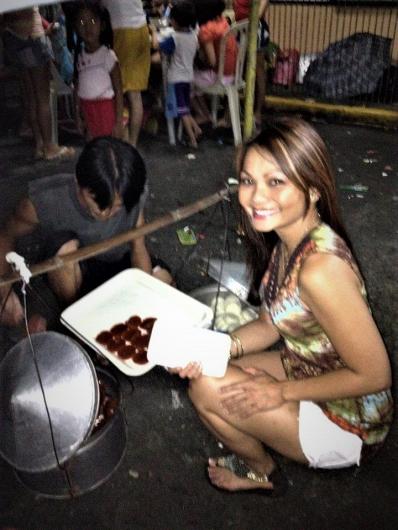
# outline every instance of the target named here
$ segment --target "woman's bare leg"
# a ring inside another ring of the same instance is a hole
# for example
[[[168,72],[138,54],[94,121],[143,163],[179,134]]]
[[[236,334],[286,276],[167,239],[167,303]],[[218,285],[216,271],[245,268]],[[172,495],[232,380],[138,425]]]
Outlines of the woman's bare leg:
[[[192,127],[194,133],[196,138],[197,138],[202,135],[202,130],[201,128],[196,121],[194,117],[190,114],[190,119]]]
[[[210,123],[212,120],[210,112],[203,95],[198,95],[191,98],[191,106],[194,111],[195,115],[195,120],[198,125],[201,125],[206,123]]]
[[[189,142],[191,147],[197,148],[197,143],[195,135],[193,131],[191,122],[188,115],[182,116],[182,122],[185,130],[189,138]]]
[[[271,456],[264,450],[263,444],[267,445],[283,455],[299,462],[307,462],[300,446],[298,434],[298,405],[294,403],[288,403],[278,408],[256,414],[246,419],[227,414],[221,403],[221,396],[219,391],[222,386],[243,380],[250,376],[241,369],[245,367],[254,367],[268,372],[269,381],[284,378],[284,373],[277,353],[264,353],[257,355],[247,356],[242,360],[230,366],[225,377],[221,379],[204,377],[191,381],[190,394],[191,399],[200,417],[209,430],[232,451],[245,461],[250,468],[261,474],[270,474],[275,466]],[[262,487],[266,489],[272,487],[272,483],[259,484],[248,479],[241,479],[225,468],[216,466],[214,461],[210,459],[209,474],[210,478],[215,485],[229,490],[257,488]]]
[[[189,138],[190,144],[192,147],[197,148],[198,146],[196,139],[197,141],[197,135],[196,130],[194,127],[193,118],[189,115],[185,115],[181,117],[186,132]]]
[[[25,101],[25,106],[29,123],[32,130],[35,153],[35,157],[43,156],[43,141],[40,130],[36,108],[36,101],[34,85],[28,70],[23,70],[20,75],[22,83],[23,93]]]
[[[40,139],[39,143],[36,142],[36,152],[38,155],[40,151],[44,158],[48,160],[60,157],[70,157],[74,155],[74,149],[59,146],[58,143],[54,143],[52,137],[52,119],[50,105],[50,83],[51,79],[50,62],[47,65],[38,67],[30,68],[28,74],[32,91],[34,103],[34,115],[32,112],[32,118],[35,117],[32,129],[33,131],[33,126],[38,128]]]
[[[127,91],[127,97],[129,105],[130,120],[129,121],[129,140],[132,145],[136,147],[143,119],[143,105],[141,93],[140,91]]]
[[[51,78],[50,63],[46,63],[48,65],[36,67],[29,69],[29,74],[33,84],[36,107],[36,111],[37,119],[43,141],[44,156],[49,157],[54,156],[59,150],[59,146],[52,141],[52,119],[50,105],[50,82]]]

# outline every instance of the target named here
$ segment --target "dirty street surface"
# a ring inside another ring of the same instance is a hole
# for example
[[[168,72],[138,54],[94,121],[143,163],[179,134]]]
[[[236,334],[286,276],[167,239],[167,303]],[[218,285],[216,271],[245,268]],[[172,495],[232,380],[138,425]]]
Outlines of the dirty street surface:
[[[336,471],[315,471],[281,458],[277,460],[288,478],[289,488],[282,498],[273,499],[261,494],[225,493],[211,486],[205,473],[207,457],[221,455],[223,450],[198,420],[187,395],[187,383],[158,366],[140,377],[127,377],[111,365],[106,368],[119,380],[122,393],[122,404],[127,424],[127,448],[121,464],[106,482],[94,490],[72,499],[47,498],[27,489],[16,477],[13,468],[0,458],[0,528],[51,530],[116,529],[212,530],[221,529],[252,530],[257,528],[280,529],[311,529],[398,528],[398,430],[396,421],[385,445],[377,456],[363,467]],[[366,281],[373,313],[386,344],[394,368],[394,394],[397,386],[398,254],[398,163],[397,136],[396,131],[348,123],[332,123],[317,119],[313,123],[327,143],[332,156],[344,220],[354,245]],[[231,137],[222,132],[213,131],[194,152],[183,146],[168,146],[166,132],[161,130],[156,137],[143,134],[138,147],[146,162],[150,181],[150,195],[146,210],[147,222],[224,188],[228,178],[236,177]],[[149,235],[146,240],[152,253],[167,262],[175,275],[178,288],[186,293],[215,282],[206,272],[209,259],[224,259],[243,262],[244,246],[238,230],[237,197],[232,196],[222,203]],[[25,191],[30,180],[57,173],[74,172],[74,162],[32,162],[31,149],[27,141],[0,138],[0,171],[1,223],[5,220]],[[58,321],[58,307],[47,293],[43,280],[38,279],[35,286],[47,301],[42,308],[53,328],[62,333],[70,334]],[[2,329],[0,335],[0,359],[19,337],[17,333]],[[196,235],[196,244],[182,245],[176,231],[187,227]],[[61,131],[63,142],[81,149],[81,142],[77,137]],[[38,306],[44,303],[31,296],[28,303]],[[98,363],[95,353],[85,346],[94,361]]]

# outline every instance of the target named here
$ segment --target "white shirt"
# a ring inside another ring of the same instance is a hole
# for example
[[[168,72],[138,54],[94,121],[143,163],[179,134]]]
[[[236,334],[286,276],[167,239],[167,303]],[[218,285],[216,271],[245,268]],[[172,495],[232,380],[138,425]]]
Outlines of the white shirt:
[[[188,32],[174,31],[171,36],[175,43],[175,49],[171,57],[168,69],[167,76],[169,83],[190,82],[194,79],[193,70],[193,62],[198,46],[198,40],[195,32],[192,30]]]
[[[78,96],[83,99],[93,100],[100,99],[112,99],[114,96],[114,92],[111,79],[110,74],[118,60],[114,51],[102,45],[98,50],[93,53],[87,53],[84,49],[79,56],[77,64],[78,76]]]
[[[108,9],[110,15],[112,28],[114,29],[127,28],[140,28],[147,24],[146,17],[141,0],[101,0],[102,6]]]

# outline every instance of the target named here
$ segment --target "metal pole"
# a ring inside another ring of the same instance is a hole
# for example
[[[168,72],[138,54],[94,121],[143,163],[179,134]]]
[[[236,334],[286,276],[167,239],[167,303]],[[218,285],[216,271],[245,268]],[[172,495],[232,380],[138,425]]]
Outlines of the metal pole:
[[[243,134],[245,142],[252,135],[254,126],[253,118],[254,100],[255,87],[256,69],[257,41],[257,37],[259,14],[259,0],[252,0],[249,22],[248,48],[247,52],[246,75],[245,103],[244,110],[244,130]]]

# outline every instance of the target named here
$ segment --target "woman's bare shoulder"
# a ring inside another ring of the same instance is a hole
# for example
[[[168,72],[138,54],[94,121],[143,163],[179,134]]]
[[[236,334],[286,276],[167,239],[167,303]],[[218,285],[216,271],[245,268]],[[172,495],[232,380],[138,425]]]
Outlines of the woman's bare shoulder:
[[[305,302],[307,298],[314,299],[320,299],[337,296],[339,292],[347,292],[353,290],[360,292],[361,281],[349,263],[340,257],[330,253],[315,253],[306,258],[300,271],[298,282],[300,292]]]

